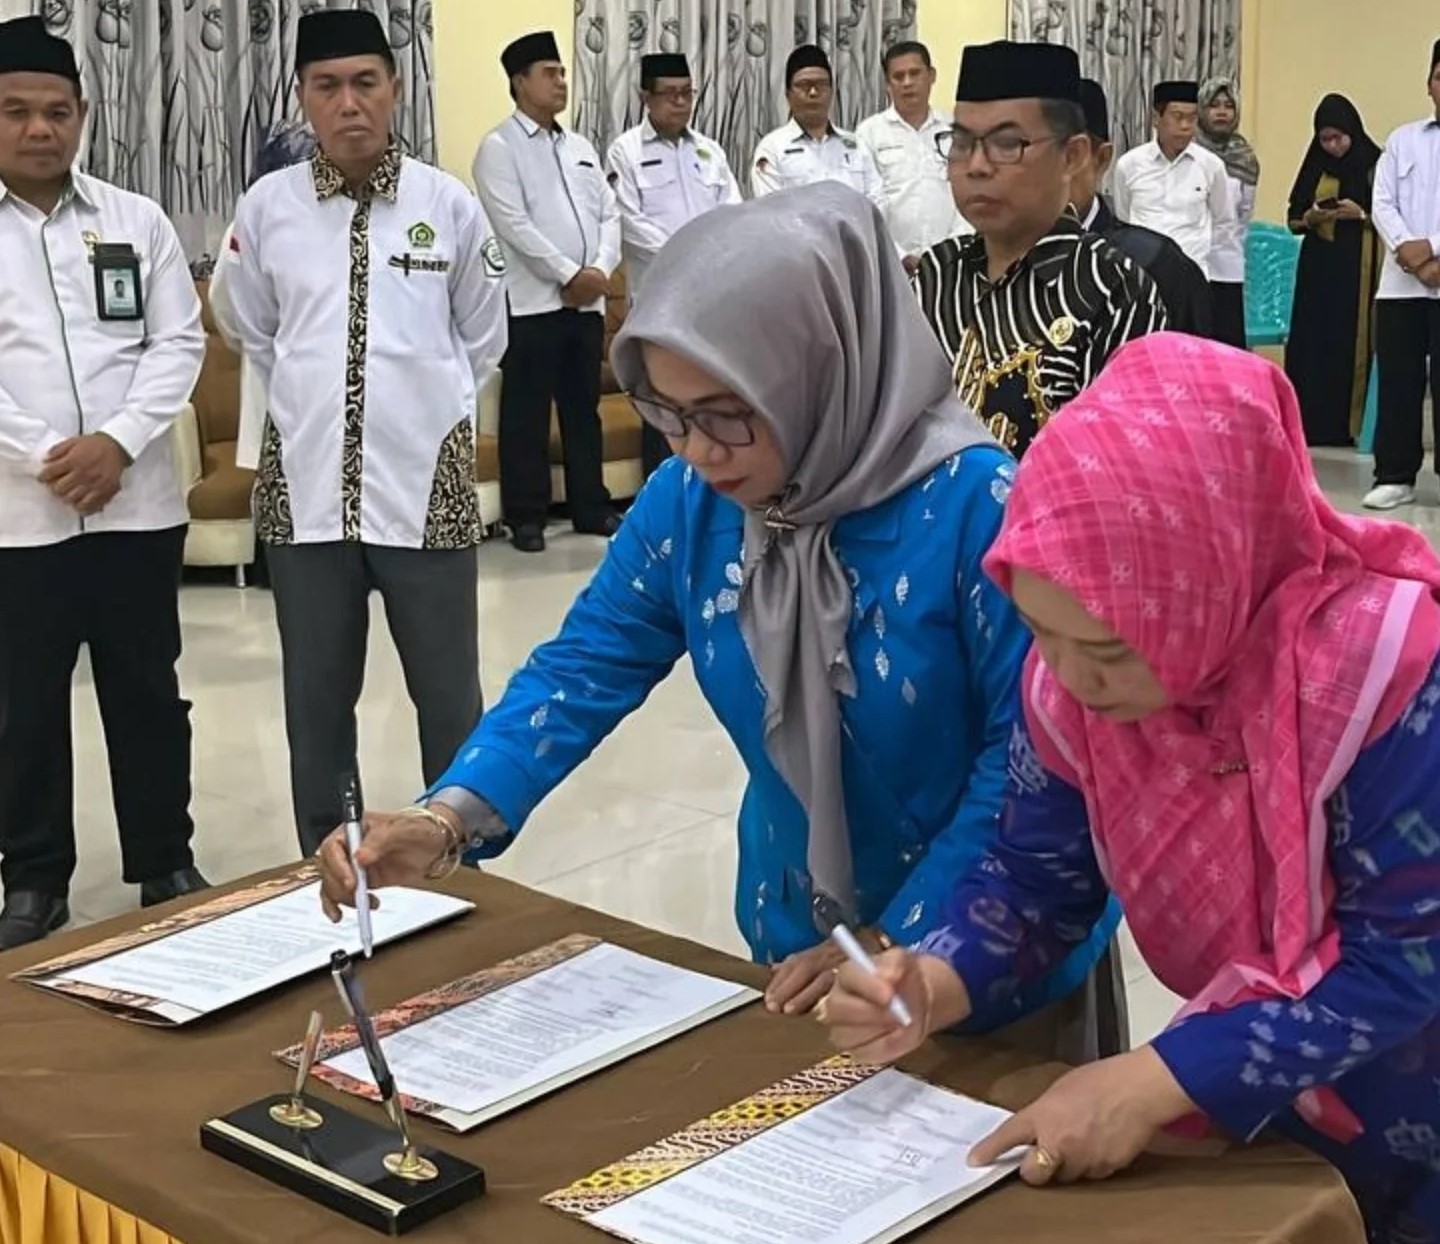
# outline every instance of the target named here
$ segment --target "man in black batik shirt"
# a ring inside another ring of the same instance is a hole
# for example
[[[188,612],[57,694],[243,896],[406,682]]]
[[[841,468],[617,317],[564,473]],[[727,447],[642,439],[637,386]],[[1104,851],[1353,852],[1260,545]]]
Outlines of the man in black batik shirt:
[[[999,42],[965,49],[958,86],[954,129],[939,136],[959,210],[976,229],[975,237],[947,239],[922,255],[916,281],[921,306],[955,367],[957,393],[979,413],[998,441],[1020,456],[1047,419],[1091,383],[1111,355],[1127,341],[1166,328],[1166,313],[1154,282],[1134,262],[1085,229],[1068,209],[1071,179],[1092,158],[1081,102],[1079,61],[1073,50],[1057,45]]]

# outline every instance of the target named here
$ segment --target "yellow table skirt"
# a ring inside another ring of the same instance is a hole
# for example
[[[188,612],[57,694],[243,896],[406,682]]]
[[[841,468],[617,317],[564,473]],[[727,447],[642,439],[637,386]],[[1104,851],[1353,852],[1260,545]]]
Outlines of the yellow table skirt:
[[[179,1244],[172,1237],[39,1167],[15,1151],[0,1144],[0,1244]]]

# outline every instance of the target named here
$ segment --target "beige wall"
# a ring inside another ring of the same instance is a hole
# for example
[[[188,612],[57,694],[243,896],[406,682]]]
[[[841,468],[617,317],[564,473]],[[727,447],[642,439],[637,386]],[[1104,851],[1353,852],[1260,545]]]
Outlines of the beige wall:
[[[505,79],[498,63],[499,51],[512,39],[531,30],[553,28],[567,62],[570,58],[574,21],[574,0],[434,0],[437,122],[440,163],[469,182],[471,165],[481,137],[511,110]],[[941,69],[936,99],[942,107],[952,87],[960,49],[966,44],[1005,37],[1006,0],[925,0],[920,7],[920,36],[932,47]]]
[[[1247,0],[1247,64],[1246,132],[1259,151],[1263,166],[1258,216],[1280,221],[1291,184],[1309,141],[1314,107],[1326,92],[1347,94],[1361,111],[1368,131],[1380,144],[1398,124],[1427,115],[1425,84],[1432,44],[1440,34],[1440,6],[1433,0]],[[1357,5],[1367,6],[1373,21],[1356,20]]]
[[[948,110],[957,79],[961,49],[969,43],[983,43],[1005,38],[1007,31],[1007,0],[920,0],[918,12],[919,37],[930,49],[936,61],[939,78],[933,103],[943,111]]]
[[[502,48],[519,35],[538,29],[553,28],[567,64],[571,57],[574,21],[574,0],[433,0],[437,119],[439,158],[443,167],[469,182],[471,166],[481,138],[510,112],[512,106],[499,58]]]

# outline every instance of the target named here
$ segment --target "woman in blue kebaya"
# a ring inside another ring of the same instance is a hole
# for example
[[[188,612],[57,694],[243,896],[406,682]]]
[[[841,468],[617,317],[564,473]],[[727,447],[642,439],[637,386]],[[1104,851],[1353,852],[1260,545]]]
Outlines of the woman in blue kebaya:
[[[839,958],[816,925],[815,898],[826,895],[874,947],[922,940],[938,922],[954,883],[995,841],[1025,632],[1008,602],[981,574],[981,560],[998,530],[1015,468],[954,395],[950,372],[916,305],[879,216],[860,195],[840,186],[817,186],[709,214],[682,230],[660,256],[614,350],[613,366],[644,418],[666,435],[677,456],[653,475],[557,637],[532,654],[420,809],[369,817],[361,855],[375,885],[406,883],[462,848],[481,859],[501,853],[537,806],[687,653],[702,691],[750,770],[741,813],[736,919],[757,960],[776,966],[766,1001],[776,1011],[808,1012],[831,986]],[[1075,993],[1106,950],[1115,915],[1031,989],[1013,1018]],[[322,849],[328,911],[353,900],[353,878],[341,835]],[[980,1029],[1000,1021],[1000,1013],[972,1017]]]

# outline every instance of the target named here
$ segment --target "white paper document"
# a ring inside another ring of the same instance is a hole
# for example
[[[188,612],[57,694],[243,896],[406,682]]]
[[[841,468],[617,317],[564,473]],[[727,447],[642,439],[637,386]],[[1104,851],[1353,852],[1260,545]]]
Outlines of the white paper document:
[[[356,916],[348,911],[342,924],[331,924],[320,909],[318,882],[81,967],[72,968],[48,978],[48,982],[74,981],[95,987],[146,996],[197,1015],[214,1012],[327,966],[334,951],[361,952]],[[381,891],[381,907],[372,913],[376,946],[393,941],[471,910],[473,903],[446,895],[398,887]]]
[[[392,1034],[382,1042],[400,1092],[448,1108],[442,1120],[462,1131],[755,1000],[759,995],[749,988],[670,965],[613,945],[600,944],[568,960]],[[373,1083],[363,1051],[353,1050],[324,1064],[362,1082]]]
[[[591,1225],[639,1244],[887,1244],[913,1232],[1016,1171],[1017,1162],[974,1171],[966,1163],[971,1147],[1009,1117],[1007,1113],[888,1069],[804,1113],[586,1219]]]

